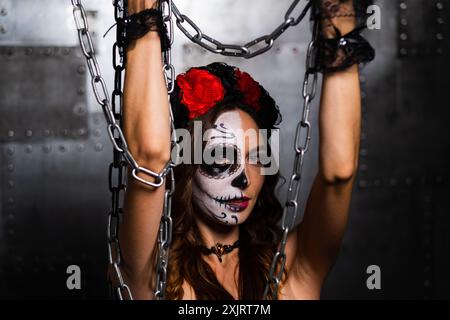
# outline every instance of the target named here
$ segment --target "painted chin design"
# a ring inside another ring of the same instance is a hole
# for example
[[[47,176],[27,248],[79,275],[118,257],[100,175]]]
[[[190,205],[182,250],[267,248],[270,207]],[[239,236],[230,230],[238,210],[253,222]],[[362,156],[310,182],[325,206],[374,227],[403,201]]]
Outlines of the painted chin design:
[[[197,189],[199,194],[194,193],[194,197],[199,206],[210,216],[219,222],[225,225],[236,225],[240,223],[243,217],[239,216],[243,211],[248,208],[251,199],[245,196],[242,192],[238,191],[238,194],[230,196],[213,196],[201,189]]]

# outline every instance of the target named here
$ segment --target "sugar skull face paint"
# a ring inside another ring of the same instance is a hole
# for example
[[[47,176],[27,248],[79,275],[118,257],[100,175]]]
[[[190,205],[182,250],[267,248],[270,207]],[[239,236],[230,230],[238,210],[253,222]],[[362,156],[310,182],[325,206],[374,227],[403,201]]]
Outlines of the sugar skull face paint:
[[[217,118],[212,129],[207,131],[205,137],[207,141],[204,153],[210,155],[213,161],[204,161],[195,174],[193,186],[193,198],[198,207],[208,216],[214,220],[226,225],[236,225],[242,223],[247,219],[254,207],[265,178],[261,174],[259,165],[249,163],[248,158],[254,148],[258,148],[258,141],[250,141],[245,138],[245,132],[252,130],[258,131],[258,126],[248,114],[241,110],[232,110],[223,113]]]

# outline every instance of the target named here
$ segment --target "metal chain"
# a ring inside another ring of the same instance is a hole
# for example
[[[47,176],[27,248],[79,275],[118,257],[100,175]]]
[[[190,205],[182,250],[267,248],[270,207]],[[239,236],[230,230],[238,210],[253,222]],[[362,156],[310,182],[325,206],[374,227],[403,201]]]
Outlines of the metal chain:
[[[291,16],[301,0],[294,0],[293,2],[285,14],[284,18],[285,20],[269,34],[257,38],[242,45],[225,44],[203,33],[199,27],[187,16],[181,13],[172,1],[172,11],[176,18],[176,24],[185,36],[193,42],[199,45],[210,52],[226,56],[241,57],[249,59],[264,53],[271,49],[276,39],[278,39],[289,27],[298,25],[302,20],[311,6],[313,1],[309,0],[298,17]]]
[[[165,294],[167,282],[167,276],[169,257],[169,251],[172,240],[171,198],[175,190],[175,179],[173,169],[178,160],[172,158],[169,173],[170,180],[166,188],[164,195],[163,214],[161,218],[160,227],[158,237],[158,258],[156,268],[156,286],[154,292],[154,299],[159,300],[165,299]],[[172,56],[170,46],[167,51],[163,52],[162,58],[164,64],[163,69],[168,95],[169,106],[170,106],[170,94],[173,92],[175,84],[175,69],[172,63]],[[174,39],[174,29],[172,17],[172,0],[163,0],[158,2],[159,8],[163,14],[163,20],[167,28],[170,44],[172,44]],[[173,155],[179,155],[179,151],[178,147],[173,115],[171,106],[169,107],[171,122],[171,143]]]
[[[270,287],[273,286],[272,291],[272,300],[278,299],[278,290],[285,268],[287,255],[285,251],[288,234],[293,227],[297,216],[299,204],[298,198],[302,180],[302,171],[305,155],[309,148],[311,137],[311,125],[309,121],[309,116],[310,106],[315,96],[317,87],[318,73],[315,64],[315,57],[316,43],[319,21],[314,22],[312,39],[308,46],[306,57],[306,70],[302,87],[303,109],[300,120],[297,125],[294,145],[295,155],[293,169],[288,188],[287,196],[281,222],[282,231],[282,235],[278,249],[272,261],[269,277],[264,292],[264,299],[268,298]]]

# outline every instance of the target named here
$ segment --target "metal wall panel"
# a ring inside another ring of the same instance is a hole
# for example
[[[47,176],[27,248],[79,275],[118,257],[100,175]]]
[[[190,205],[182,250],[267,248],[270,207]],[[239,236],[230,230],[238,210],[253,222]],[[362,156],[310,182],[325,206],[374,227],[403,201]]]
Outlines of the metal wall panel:
[[[0,297],[75,298],[107,297],[105,278],[106,258],[106,217],[110,200],[107,188],[107,168],[113,156],[103,117],[89,88],[72,20],[70,3],[57,0],[0,0],[0,62],[4,73],[0,74],[0,279]],[[363,93],[363,124],[360,163],[348,228],[340,256],[328,278],[323,291],[323,298],[449,298],[449,238],[448,233],[450,204],[447,196],[450,179],[446,163],[450,142],[445,130],[448,113],[446,99],[448,63],[449,0],[379,0],[375,3],[382,8],[382,29],[366,32],[377,50],[377,59],[362,70],[361,78]],[[287,31],[267,54],[250,60],[216,56],[191,43],[177,30],[173,53],[177,74],[191,67],[219,60],[236,65],[249,72],[266,87],[279,104],[283,115],[281,135],[281,174],[288,176],[292,167],[295,126],[300,115],[301,101],[300,88],[304,71],[305,50],[310,37],[309,23],[305,22]],[[291,0],[192,0],[176,2],[181,11],[189,16],[207,33],[225,42],[242,43],[273,30],[282,20]],[[112,85],[111,49],[114,33],[101,37],[113,23],[113,12],[110,0],[85,1],[100,64],[108,84]],[[301,198],[305,200],[317,169],[318,97],[312,108],[313,142],[305,163],[305,178]],[[83,272],[82,291],[70,291],[65,288],[66,266],[78,264]],[[372,264],[380,265],[382,272],[382,290],[372,291],[366,288],[366,267]],[[284,199],[285,185],[280,192],[280,200]],[[22,81],[24,72],[31,75]]]

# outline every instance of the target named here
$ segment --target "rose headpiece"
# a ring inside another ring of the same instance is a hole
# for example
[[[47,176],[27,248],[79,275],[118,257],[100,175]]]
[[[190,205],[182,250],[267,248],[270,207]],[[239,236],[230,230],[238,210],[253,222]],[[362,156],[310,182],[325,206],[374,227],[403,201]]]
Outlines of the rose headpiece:
[[[186,127],[190,121],[202,116],[213,108],[218,108],[233,104],[239,103],[246,106],[254,112],[262,124],[263,128],[270,129],[281,122],[281,115],[278,107],[266,90],[247,73],[242,71],[235,67],[222,63],[213,63],[203,67],[197,67],[189,69],[186,73],[180,74],[176,79],[175,89],[171,96],[171,104],[176,127]]]

